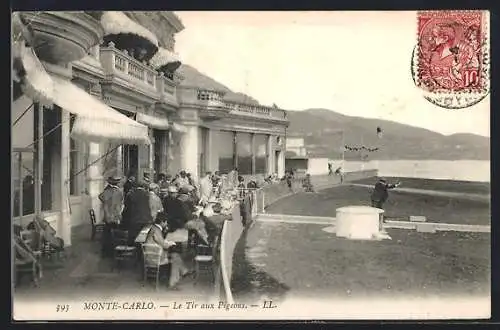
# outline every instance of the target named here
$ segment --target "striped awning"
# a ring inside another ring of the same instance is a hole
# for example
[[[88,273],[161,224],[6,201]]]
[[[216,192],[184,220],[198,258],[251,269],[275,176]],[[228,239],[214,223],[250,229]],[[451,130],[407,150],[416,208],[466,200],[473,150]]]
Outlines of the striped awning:
[[[117,143],[140,144],[150,144],[148,133],[148,127],[137,122],[113,109],[74,84],[58,77],[53,77],[55,93],[54,102],[62,108],[77,115],[71,134],[74,138],[78,138],[94,142],[99,142],[108,141]]]
[[[152,128],[160,129],[163,130],[167,130],[169,127],[169,123],[167,118],[163,118],[150,115],[142,113],[137,113],[136,116],[136,121],[140,123],[144,124]]]
[[[141,25],[135,22],[131,19],[124,13],[120,11],[107,11],[102,14],[101,19],[101,23],[104,29],[106,35],[130,34],[134,34],[147,40],[153,44],[158,48],[158,40],[156,36],[150,31]]]
[[[37,57],[33,49],[25,46],[24,39],[13,43],[12,48],[14,65],[13,69],[14,79],[21,84],[21,89],[25,95],[34,100],[48,106],[52,104],[52,96],[54,93],[52,80],[50,75],[46,71],[42,64]]]
[[[178,63],[180,66],[180,60],[179,55],[175,53],[168,50],[160,47],[157,52],[150,61],[151,65],[156,69],[158,69],[170,63]]]
[[[147,127],[123,115],[68,81],[51,75],[47,72],[31,48],[25,47],[24,42],[14,43],[14,55],[20,60],[22,68],[18,68],[18,77],[21,82],[23,91],[30,98],[45,105],[54,104],[69,112],[78,115],[73,127],[72,136],[94,142],[110,141],[121,143],[144,144],[150,144]]]

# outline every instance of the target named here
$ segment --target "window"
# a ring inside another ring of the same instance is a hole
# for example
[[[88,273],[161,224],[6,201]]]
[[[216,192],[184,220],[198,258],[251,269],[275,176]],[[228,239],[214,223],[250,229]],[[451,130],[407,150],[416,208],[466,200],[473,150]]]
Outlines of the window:
[[[70,188],[70,195],[74,196],[79,195],[85,191],[86,184],[85,180],[87,173],[88,162],[89,156],[88,151],[87,144],[81,141],[74,140],[69,136],[70,142],[70,166],[69,164],[70,172],[69,182]],[[71,132],[76,116],[72,114],[70,116],[70,132]]]
[[[14,199],[13,204],[13,216],[15,217],[33,214],[35,209],[35,200],[34,161],[34,152],[26,151],[22,151],[19,149],[14,149],[12,156],[12,176],[14,192],[13,197]]]
[[[123,145],[123,149],[122,153],[123,157],[123,164],[124,174],[128,176],[133,175],[137,176],[138,174],[138,149],[137,145]]]
[[[153,129],[154,147],[154,169],[157,176],[161,173],[165,171],[164,166],[162,159],[165,159],[167,155],[166,156],[163,152],[165,143],[165,131],[161,130]]]
[[[219,165],[218,166],[218,170],[222,173],[227,173],[231,171],[234,167],[234,132],[226,131],[221,131],[216,134],[217,138],[217,142],[214,146],[217,148],[218,160]]]
[[[55,105],[53,109],[44,109],[43,114],[43,166],[41,190],[41,203],[42,211],[56,210],[60,205],[57,197],[60,196],[60,190],[58,189],[61,178],[61,173],[60,169],[61,161],[61,109]]]
[[[252,138],[250,133],[244,133],[238,132],[237,135],[236,140],[237,154],[238,158],[237,165],[239,174],[247,175],[252,174]]]
[[[255,173],[258,174],[264,174],[266,173],[267,161],[267,137],[266,135],[256,134],[254,138],[255,144],[254,143],[255,148],[254,152],[255,158]]]
[[[13,206],[12,215],[15,217],[33,214],[35,210],[35,171],[36,167],[35,160],[34,137],[36,136],[35,131],[38,118],[35,114],[35,108],[37,108],[29,98],[22,96],[12,103],[11,113],[12,115],[12,150],[11,157],[12,171],[11,175],[12,179],[12,202]]]
[[[107,144],[103,144],[102,157],[103,171],[102,175],[106,178],[110,176],[118,175],[121,171],[118,159],[118,149],[119,145],[115,143],[109,143]]]

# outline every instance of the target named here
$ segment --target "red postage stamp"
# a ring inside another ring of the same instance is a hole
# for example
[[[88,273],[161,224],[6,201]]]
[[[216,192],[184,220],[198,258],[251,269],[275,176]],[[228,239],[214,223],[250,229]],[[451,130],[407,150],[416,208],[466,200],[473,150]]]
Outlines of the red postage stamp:
[[[426,11],[418,12],[418,42],[414,54],[414,78],[416,85],[430,95],[440,95],[447,94],[452,96],[478,94],[482,95],[489,90],[489,54],[486,46],[487,34],[486,16],[484,11]],[[449,108],[460,108],[469,106],[474,103],[470,97],[468,101],[463,101],[459,104],[451,104],[459,102],[455,100],[448,102]]]

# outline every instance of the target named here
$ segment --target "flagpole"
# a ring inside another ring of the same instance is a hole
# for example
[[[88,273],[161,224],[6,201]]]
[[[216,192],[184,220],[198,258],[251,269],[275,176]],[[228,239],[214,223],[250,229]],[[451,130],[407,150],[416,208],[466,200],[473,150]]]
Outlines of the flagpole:
[[[360,152],[361,164],[361,171],[365,170],[364,169],[364,165],[363,152],[362,150],[363,150],[362,148]],[[364,145],[363,138],[363,134],[361,134],[361,149]]]
[[[345,164],[345,137],[344,130],[341,130],[341,139],[342,155],[342,159],[341,166],[344,167],[345,167],[344,162]]]

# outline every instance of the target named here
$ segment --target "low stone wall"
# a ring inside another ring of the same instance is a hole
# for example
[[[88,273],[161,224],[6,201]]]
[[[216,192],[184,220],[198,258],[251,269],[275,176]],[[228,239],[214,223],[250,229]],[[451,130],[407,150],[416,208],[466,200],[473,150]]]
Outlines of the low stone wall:
[[[282,182],[266,186],[257,190],[255,195],[256,203],[256,209],[258,213],[263,213],[266,207],[285,197],[300,191],[303,191],[302,186],[302,178],[295,178],[292,183],[292,190],[289,189],[286,182]],[[334,186],[340,184],[340,177],[336,175],[319,175],[317,176],[311,176],[311,181],[316,191],[333,187]],[[362,170],[364,171],[348,172],[344,174],[344,180],[345,182],[358,180],[371,177],[378,176],[378,170]]]

